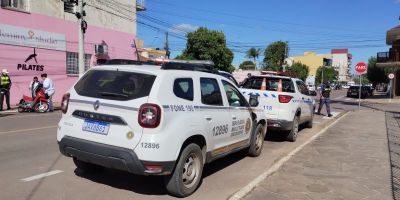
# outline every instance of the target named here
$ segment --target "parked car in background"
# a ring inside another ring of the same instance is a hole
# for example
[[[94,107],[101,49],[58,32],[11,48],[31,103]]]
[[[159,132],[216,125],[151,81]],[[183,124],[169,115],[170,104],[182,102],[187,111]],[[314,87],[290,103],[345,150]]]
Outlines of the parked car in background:
[[[315,85],[308,84],[307,87],[309,91],[310,95],[315,96],[317,95],[316,89]]]
[[[347,97],[354,97],[358,98],[360,93],[359,94],[360,88],[360,86],[350,86],[350,87],[347,92]],[[361,89],[361,98],[365,98],[369,96],[369,90],[367,86],[362,86]]]
[[[307,128],[312,128],[313,122],[315,103],[314,98],[309,92],[305,83],[299,79],[286,76],[274,75],[269,74],[265,75],[250,76],[240,87],[240,91],[246,96],[257,96],[259,100],[259,104],[258,108],[262,109],[265,113],[267,117],[268,130],[276,130],[288,132],[286,139],[292,142],[296,141],[298,134],[300,124],[305,124]]]
[[[233,82],[238,88],[239,85],[238,83],[231,73],[224,71],[218,71],[220,75],[221,75]]]

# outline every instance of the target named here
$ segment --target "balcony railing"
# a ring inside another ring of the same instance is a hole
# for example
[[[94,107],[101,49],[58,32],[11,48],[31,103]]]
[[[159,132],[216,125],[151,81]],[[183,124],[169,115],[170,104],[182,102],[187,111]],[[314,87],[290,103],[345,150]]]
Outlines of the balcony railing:
[[[390,52],[378,52],[377,55],[377,62],[379,63],[396,62],[400,62],[400,49],[396,49],[392,48],[388,51]]]

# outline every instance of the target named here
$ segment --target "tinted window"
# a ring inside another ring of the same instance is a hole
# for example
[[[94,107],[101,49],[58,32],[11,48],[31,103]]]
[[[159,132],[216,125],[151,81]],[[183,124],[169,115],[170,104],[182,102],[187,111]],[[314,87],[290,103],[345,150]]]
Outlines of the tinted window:
[[[305,95],[309,95],[309,92],[306,85],[305,86],[304,82],[300,81],[296,81],[296,82],[298,89],[301,93]]]
[[[234,86],[229,83],[225,81],[222,81],[227,97],[228,101],[230,106],[239,107],[247,107],[248,105],[247,101],[246,100],[243,96]]]
[[[280,80],[282,80],[282,90],[283,92],[287,92],[294,93],[295,91],[293,83],[290,79],[278,78],[270,77],[252,77],[248,79],[247,79],[245,83],[240,87],[250,89],[255,89],[260,90],[264,78],[265,78],[266,82],[266,90],[269,91],[278,91],[278,85]]]
[[[219,86],[218,87],[218,83],[216,79],[206,78],[202,78],[200,79],[201,87],[201,96],[202,102],[203,104],[212,105],[221,105],[222,107],[223,103],[222,98]]]
[[[193,101],[193,82],[191,78],[179,78],[174,81],[174,86],[173,90],[175,95],[180,98],[188,100]]]
[[[144,97],[149,95],[150,91],[156,77],[157,76],[144,74],[129,72],[118,71],[100,70],[93,70],[86,73],[78,82],[74,87],[74,88],[79,95],[97,98],[116,100],[129,100]]]

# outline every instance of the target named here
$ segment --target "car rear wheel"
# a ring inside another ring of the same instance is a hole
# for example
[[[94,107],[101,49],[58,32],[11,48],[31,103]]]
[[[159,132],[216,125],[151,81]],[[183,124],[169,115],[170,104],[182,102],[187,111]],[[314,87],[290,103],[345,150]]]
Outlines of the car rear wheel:
[[[265,129],[263,124],[258,124],[256,129],[252,136],[248,154],[252,157],[256,157],[260,155],[263,147],[264,142],[265,132],[264,134]]]
[[[292,129],[291,130],[288,134],[287,136],[287,140],[291,142],[295,142],[297,138],[299,126],[299,117],[297,116],[296,115],[293,121]]]
[[[34,106],[34,110],[37,112],[42,113],[47,112],[47,111],[49,107],[47,102],[40,102],[42,103],[38,103]]]
[[[188,196],[194,192],[198,187],[202,177],[203,165],[203,155],[200,147],[196,144],[192,143],[185,147],[181,154],[178,162],[172,175],[165,177],[165,181],[168,192],[175,196],[180,197],[184,197]]]

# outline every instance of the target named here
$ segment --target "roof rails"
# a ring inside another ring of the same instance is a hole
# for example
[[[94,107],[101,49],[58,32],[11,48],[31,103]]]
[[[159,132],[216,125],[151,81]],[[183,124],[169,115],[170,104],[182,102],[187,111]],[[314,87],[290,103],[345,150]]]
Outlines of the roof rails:
[[[121,59],[111,59],[107,61],[104,65],[133,65],[131,64],[137,65],[141,65],[143,62],[137,60]]]
[[[169,60],[163,64],[161,68],[161,69],[168,70],[183,70],[194,71],[198,71],[216,74],[219,74],[218,70],[214,68],[214,63],[211,61],[188,60],[187,60]]]
[[[297,78],[297,73],[289,71],[285,72],[277,71],[267,71],[263,70],[265,71],[261,71],[261,75],[271,75],[282,76],[286,76],[294,78]]]

